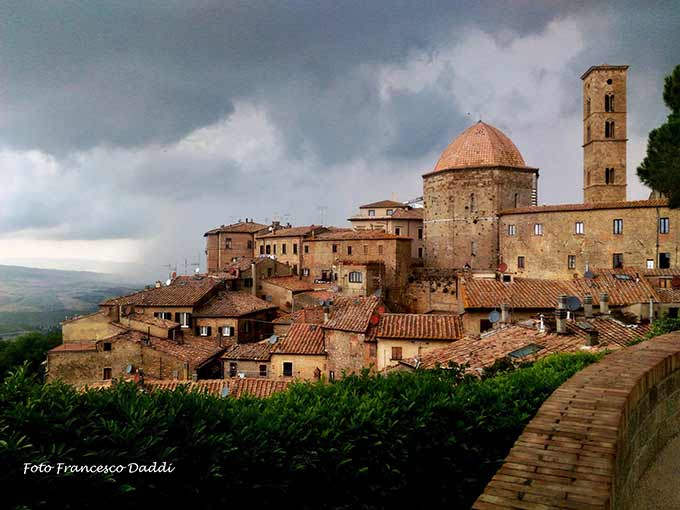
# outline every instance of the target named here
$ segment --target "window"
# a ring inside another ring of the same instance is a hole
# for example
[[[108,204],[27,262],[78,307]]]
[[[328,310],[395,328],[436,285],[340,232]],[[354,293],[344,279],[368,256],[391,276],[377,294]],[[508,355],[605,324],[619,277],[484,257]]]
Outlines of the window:
[[[678,317],[678,313],[680,309],[676,307],[674,307],[668,309],[668,317],[671,318],[677,319]]]
[[[266,255],[267,254],[271,254],[271,245],[267,244],[265,248]]]
[[[401,235],[401,229],[400,227],[396,227],[395,230],[395,235]]]
[[[590,115],[591,111],[591,100],[589,97],[586,102],[586,115]]]
[[[288,377],[292,377],[293,373],[293,363],[291,362],[284,362],[283,365],[283,376]]]
[[[378,245],[378,253],[379,255],[383,255],[383,245]]]
[[[273,273],[273,268],[269,267],[271,268],[267,268],[267,277],[271,277]]]
[[[262,377],[267,377],[267,365],[265,364],[260,364],[259,367],[259,376]]]
[[[672,279],[670,278],[663,278],[659,279],[659,288],[665,288],[667,289],[672,288]]]
[[[471,256],[476,256],[477,250],[477,244],[475,240],[471,241],[471,249],[470,247],[471,252]]]
[[[104,380],[108,380],[112,379],[112,369],[109,367],[107,367],[103,369],[103,378]]]
[[[508,353],[508,356],[514,359],[518,359],[534,354],[544,348],[543,346],[536,344],[531,343],[523,347],[512,352]]]
[[[358,271],[351,271],[349,274],[349,282],[352,283],[361,283],[362,281],[362,273]]]
[[[493,328],[493,324],[487,319],[480,319],[480,333],[483,333],[492,329]]]
[[[238,366],[236,362],[230,362],[229,365],[229,377],[235,377],[237,376],[237,372]]]
[[[578,235],[583,235],[584,233],[584,224],[582,221],[579,221],[575,222],[575,233]]]
[[[209,336],[209,329],[211,329],[207,326],[199,326],[199,336]]]
[[[297,243],[293,243],[293,254],[297,254],[298,252],[298,247]]]
[[[264,249],[265,251],[264,245],[260,245],[259,250],[260,254],[263,255],[264,253]]]
[[[337,253],[338,249],[338,245],[337,244],[333,244],[332,247],[332,251],[333,253]]]
[[[402,347],[392,347],[391,350],[391,359],[394,360],[399,360],[403,359]]]
[[[420,247],[418,249],[418,258],[423,258],[423,249],[424,248]]]
[[[307,268],[304,268],[303,271],[303,276],[309,276],[310,272],[311,271]]]
[[[112,344],[109,342],[105,342],[103,345],[103,351],[111,351],[112,349]]]
[[[370,217],[374,217],[375,215],[375,210],[371,209],[369,209],[368,212],[368,216]]]
[[[184,328],[188,328],[190,324],[189,325],[189,320],[190,314],[187,312],[181,312],[179,313],[178,314],[178,321],[176,322],[179,322],[181,327]]]
[[[524,269],[525,267],[525,257],[523,256],[518,256],[517,263],[517,268],[520,269]]]
[[[623,254],[621,253],[614,253],[613,256],[613,268],[622,268],[623,266]]]
[[[232,239],[230,238],[225,238],[225,248],[227,249],[231,249],[232,247]]]
[[[173,315],[169,312],[154,312],[154,317],[161,319],[167,320],[171,320],[172,316]]]
[[[244,287],[248,288],[252,288],[253,284],[253,279],[251,278],[246,278],[244,281]]]
[[[614,184],[615,180],[615,172],[614,168],[606,168],[605,171],[605,184]]]
[[[576,268],[576,256],[574,255],[568,255],[568,269],[572,270]]]
[[[646,268],[649,269],[654,269],[654,260],[652,259],[647,259],[646,262]]]
[[[386,212],[387,215],[389,216],[393,215],[394,211],[393,209],[387,209]]]
[[[623,220],[621,219],[614,219],[613,222],[613,233],[619,235],[623,233]]]
[[[614,95],[612,94],[608,94],[606,95],[605,96],[605,112],[613,112],[614,110]]]
[[[233,336],[234,332],[234,328],[230,326],[223,326],[221,329],[221,333],[223,337],[228,337]]]
[[[469,203],[470,211],[472,212],[476,211],[475,193],[471,193],[470,196]]]
[[[516,236],[516,225],[512,224],[509,224],[508,227],[507,232],[508,236]]]
[[[588,143],[591,139],[591,129],[590,125],[587,126],[586,135],[586,140]]]
[[[287,253],[287,246],[285,243],[281,245],[281,254],[283,255]]]
[[[664,234],[668,234],[670,229],[670,222],[669,218],[665,217],[659,219],[659,233]]]
[[[541,236],[539,235],[543,235],[543,225],[539,223],[535,223],[537,224],[534,224],[534,235]]]
[[[253,242],[252,240],[248,240],[247,243],[247,249],[253,249]]]
[[[671,257],[670,253],[660,253],[659,256],[659,266],[657,266],[661,269],[667,269],[671,267]]]
[[[352,246],[347,246],[347,255],[352,255]]]
[[[589,186],[590,186],[591,182],[591,172],[589,171],[587,171],[586,176],[586,185]]]
[[[292,267],[292,270],[293,274],[297,275],[298,273],[298,267],[295,263]]]
[[[335,372],[331,370],[330,372],[329,370],[329,381],[334,381],[335,379]]]
[[[369,251],[369,249],[368,245],[363,245],[363,253],[364,255],[368,255]]]
[[[418,231],[417,238],[422,240],[423,238],[423,228],[418,228]]]
[[[304,247],[304,253],[307,254],[309,253],[309,247],[310,246],[306,245]]]
[[[605,121],[605,138],[614,138],[615,136],[615,125],[614,121]]]
[[[273,246],[273,254],[276,254],[277,252],[277,246],[275,243]]]
[[[516,208],[518,207],[519,199],[519,195],[520,194],[516,193],[514,195],[514,208]]]

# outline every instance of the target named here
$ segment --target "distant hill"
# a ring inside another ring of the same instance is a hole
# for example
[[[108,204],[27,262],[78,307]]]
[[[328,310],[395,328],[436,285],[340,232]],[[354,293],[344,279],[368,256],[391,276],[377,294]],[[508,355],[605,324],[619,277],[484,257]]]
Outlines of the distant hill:
[[[115,275],[83,271],[70,271],[33,268],[20,266],[0,265],[0,334],[20,330],[47,329],[57,326],[65,317],[90,312],[96,309],[99,302],[111,297],[131,292],[142,288],[144,284],[134,285]]]

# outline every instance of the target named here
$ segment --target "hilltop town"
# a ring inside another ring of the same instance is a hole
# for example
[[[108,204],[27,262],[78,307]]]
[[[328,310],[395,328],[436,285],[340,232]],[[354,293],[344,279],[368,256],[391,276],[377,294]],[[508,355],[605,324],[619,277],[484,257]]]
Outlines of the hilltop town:
[[[292,380],[333,380],[366,369],[382,372],[463,365],[474,375],[500,360],[529,361],[557,352],[616,350],[645,337],[653,320],[664,315],[677,318],[680,307],[680,212],[669,208],[666,198],[653,195],[647,200],[628,201],[626,191],[627,65],[598,65],[583,73],[583,202],[575,204],[538,205],[539,169],[528,165],[514,143],[499,129],[480,121],[470,126],[453,140],[423,179],[422,198],[406,202],[384,199],[376,189],[376,200],[348,213],[349,228],[319,225],[262,224],[251,217],[204,232],[207,270],[193,275],[178,275],[134,293],[102,301],[96,313],[63,321],[63,344],[48,352],[46,380],[61,380],[79,387],[98,387],[129,378],[150,389],[192,385],[219,394],[265,396],[285,388]]]

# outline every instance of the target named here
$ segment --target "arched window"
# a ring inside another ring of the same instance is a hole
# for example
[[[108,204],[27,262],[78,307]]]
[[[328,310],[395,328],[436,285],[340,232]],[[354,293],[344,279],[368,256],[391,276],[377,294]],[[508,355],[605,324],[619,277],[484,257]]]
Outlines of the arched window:
[[[605,184],[613,184],[615,179],[615,173],[614,168],[606,168],[605,171]]]
[[[591,139],[591,128],[589,124],[587,127],[586,141],[589,142]]]
[[[605,95],[605,112],[613,112],[614,110],[614,94],[609,94]]]
[[[591,172],[589,171],[587,171],[586,176],[586,183],[589,187],[591,183]]]
[[[518,207],[518,203],[519,195],[520,194],[516,193],[514,195],[514,208],[516,208]]]
[[[591,111],[591,100],[592,99],[588,98],[586,104],[586,115],[590,115]]]
[[[614,138],[615,136],[615,125],[614,121],[610,120],[605,122],[605,138]]]
[[[471,256],[476,256],[477,252],[477,244],[475,240],[471,241]]]
[[[475,195],[476,194],[472,193],[470,195],[470,205],[469,203],[470,211],[472,212],[476,211]]]

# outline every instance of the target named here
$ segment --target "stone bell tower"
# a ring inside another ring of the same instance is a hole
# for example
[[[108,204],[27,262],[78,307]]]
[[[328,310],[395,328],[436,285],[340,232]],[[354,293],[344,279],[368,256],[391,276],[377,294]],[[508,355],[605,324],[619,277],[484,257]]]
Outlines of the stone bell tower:
[[[626,94],[628,65],[602,65],[590,67],[581,77],[583,84],[583,113],[584,203],[592,203],[626,201],[627,180],[626,174],[627,112],[627,101]]]

